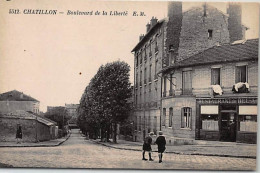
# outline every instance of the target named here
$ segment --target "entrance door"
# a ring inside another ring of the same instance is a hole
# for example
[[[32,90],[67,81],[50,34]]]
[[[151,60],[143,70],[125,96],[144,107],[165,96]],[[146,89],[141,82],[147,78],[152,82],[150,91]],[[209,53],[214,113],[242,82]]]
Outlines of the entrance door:
[[[236,140],[236,111],[234,110],[222,110],[221,113],[221,117],[220,121],[221,125],[220,132],[220,140],[223,141],[235,142]]]

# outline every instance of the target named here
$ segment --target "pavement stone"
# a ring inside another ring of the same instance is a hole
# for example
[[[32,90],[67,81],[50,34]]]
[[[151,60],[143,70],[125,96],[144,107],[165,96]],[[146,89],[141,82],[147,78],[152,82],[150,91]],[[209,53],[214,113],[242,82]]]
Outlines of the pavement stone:
[[[152,152],[153,162],[147,161],[142,161],[142,152],[138,151],[121,150],[108,147],[94,143],[93,141],[87,140],[75,131],[66,142],[59,146],[55,147],[4,147],[0,148],[1,157],[0,158],[0,163],[7,165],[11,165],[15,168],[86,168],[91,169],[95,168],[102,169],[141,169],[164,170],[168,169],[175,170],[217,170],[231,170],[235,171],[248,170],[256,170],[256,159],[246,158],[239,158],[195,155],[186,155],[167,153],[164,154],[162,163],[158,163],[158,155]]]
[[[166,144],[166,149],[165,153],[181,154],[186,155],[196,155],[213,156],[228,157],[247,158],[251,158],[256,159],[257,149],[257,145],[255,144],[249,144],[230,142],[208,141],[200,141],[201,144],[195,145],[174,145],[176,146],[171,145],[167,146]],[[127,150],[138,151],[142,151],[142,147],[143,143],[139,142],[134,142],[122,140],[118,140],[116,145],[115,143],[109,142],[101,142],[98,140],[91,140],[94,142],[102,145],[108,147],[118,149]],[[157,152],[157,145],[152,145],[152,150],[153,152]]]

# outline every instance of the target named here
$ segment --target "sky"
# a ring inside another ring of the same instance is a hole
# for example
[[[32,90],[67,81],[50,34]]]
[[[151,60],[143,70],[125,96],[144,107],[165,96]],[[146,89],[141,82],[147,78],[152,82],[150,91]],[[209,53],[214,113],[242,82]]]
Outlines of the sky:
[[[14,0],[10,1],[0,1],[0,94],[14,89],[22,92],[40,101],[40,110],[45,112],[47,106],[63,106],[67,103],[79,103],[81,97],[86,87],[91,79],[95,74],[100,66],[113,61],[119,60],[127,62],[131,66],[130,81],[133,82],[133,77],[134,55],[130,52],[138,42],[140,34],[145,34],[146,30],[146,25],[153,16],[162,19],[167,16],[167,2],[143,2],[139,1],[133,2],[99,1],[73,0],[27,0],[21,1]],[[246,34],[246,38],[258,38],[259,16],[258,5],[250,3],[242,3],[242,23],[251,29]],[[128,16],[117,16],[89,15],[85,16],[67,15],[67,10],[76,11],[94,12],[113,11],[128,11]],[[42,9],[55,10],[65,13],[54,15],[37,15],[23,14],[23,9]],[[183,11],[203,4],[195,2],[189,3],[185,2],[183,5]],[[223,2],[221,3],[209,3],[225,13],[227,4]],[[9,9],[19,9],[21,14],[8,14]],[[144,12],[146,16],[132,16],[133,11]]]

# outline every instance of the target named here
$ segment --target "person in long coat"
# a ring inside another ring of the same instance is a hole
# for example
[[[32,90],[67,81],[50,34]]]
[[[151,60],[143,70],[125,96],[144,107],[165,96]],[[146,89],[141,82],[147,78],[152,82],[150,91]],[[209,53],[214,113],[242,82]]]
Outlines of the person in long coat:
[[[142,160],[147,160],[145,157],[145,152],[148,151],[149,153],[149,161],[153,161],[152,156],[151,158],[152,147],[151,149],[152,140],[151,136],[153,133],[152,132],[148,134],[150,135],[146,137],[144,141],[143,148],[143,152],[142,153],[143,157]]]
[[[21,143],[22,137],[22,128],[19,124],[19,126],[17,130],[16,135],[17,143]]]
[[[164,137],[162,132],[160,130],[159,135],[157,138],[155,142],[158,146],[158,150],[159,162],[160,163],[162,162],[163,152],[165,151],[166,147],[165,148],[166,142],[166,141],[165,137]]]

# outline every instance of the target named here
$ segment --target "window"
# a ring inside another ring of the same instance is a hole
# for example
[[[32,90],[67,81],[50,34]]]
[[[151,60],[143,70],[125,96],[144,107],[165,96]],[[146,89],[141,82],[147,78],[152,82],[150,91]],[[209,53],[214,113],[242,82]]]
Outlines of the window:
[[[173,108],[169,108],[169,127],[172,127],[172,123],[173,115]]]
[[[183,71],[182,74],[182,93],[183,95],[187,95],[192,94],[192,84],[191,75],[191,71]]]
[[[140,71],[140,84],[138,85],[142,86],[142,71]]]
[[[140,64],[142,64],[142,49],[139,54],[140,58]]]
[[[166,108],[163,108],[163,112],[162,121],[162,126],[165,126],[166,118]]]
[[[163,79],[164,84],[163,82],[164,89],[163,92],[163,97],[166,97],[167,83],[167,78],[166,75]]]
[[[208,39],[212,39],[213,35],[213,30],[209,29],[208,32]]]
[[[236,66],[236,82],[235,80],[236,83],[241,82],[247,82],[247,66],[245,65],[243,66]]]
[[[220,85],[220,68],[212,68],[211,71],[211,85]]]
[[[135,125],[134,123],[135,127],[135,130],[137,130],[137,125],[138,127],[137,123],[138,124],[137,120],[138,122],[137,118],[138,119],[136,115],[135,120]]]
[[[136,67],[138,67],[138,54],[136,54]]]
[[[150,64],[149,69],[149,82],[151,82],[151,74],[152,68],[152,64]]]
[[[139,124],[138,122],[139,126],[137,127],[139,127],[139,131],[141,131],[141,116],[139,116]]]
[[[181,128],[191,128],[191,111],[192,109],[188,107],[184,107],[183,109],[182,107],[181,123]]]
[[[147,78],[146,74],[147,76],[147,71],[145,67],[144,72],[144,84],[146,84],[146,76]]]
[[[156,60],[155,63],[155,74],[154,72],[155,76],[154,74],[154,79],[158,79],[157,72],[157,68],[158,60]]]

